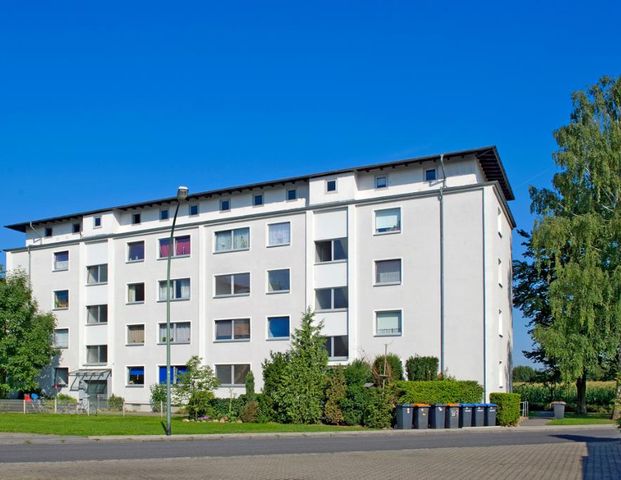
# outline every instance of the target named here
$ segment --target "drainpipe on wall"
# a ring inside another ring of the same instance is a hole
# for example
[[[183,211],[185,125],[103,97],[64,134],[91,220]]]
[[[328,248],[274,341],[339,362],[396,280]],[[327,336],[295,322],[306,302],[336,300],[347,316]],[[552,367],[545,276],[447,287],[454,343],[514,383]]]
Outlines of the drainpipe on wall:
[[[446,186],[446,177],[444,165],[444,154],[440,154],[440,164],[442,172],[442,181],[439,194],[440,208],[439,230],[440,238],[440,371],[444,376],[445,370],[445,313],[444,270],[444,189]]]

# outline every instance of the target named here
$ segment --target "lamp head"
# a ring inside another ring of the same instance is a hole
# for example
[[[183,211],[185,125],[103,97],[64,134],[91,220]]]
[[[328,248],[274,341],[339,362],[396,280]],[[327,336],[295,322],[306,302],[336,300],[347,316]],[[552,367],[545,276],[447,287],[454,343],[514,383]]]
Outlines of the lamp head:
[[[187,199],[189,191],[188,187],[184,186],[179,186],[177,192],[177,200],[179,201],[183,201]]]

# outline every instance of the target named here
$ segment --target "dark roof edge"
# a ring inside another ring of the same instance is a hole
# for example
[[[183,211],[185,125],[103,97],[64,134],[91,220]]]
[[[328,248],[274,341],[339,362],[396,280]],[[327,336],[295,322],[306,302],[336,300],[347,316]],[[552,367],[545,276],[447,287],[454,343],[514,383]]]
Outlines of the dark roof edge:
[[[396,167],[413,163],[420,163],[440,158],[442,154],[434,154],[426,156],[411,158],[401,160],[327,171],[300,176],[279,179],[251,184],[241,185],[222,189],[199,192],[188,196],[188,200],[221,195],[238,191],[257,189],[275,185],[291,183],[329,175],[335,175],[350,172],[367,171],[385,168]],[[506,174],[496,147],[492,145],[479,148],[443,153],[445,159],[473,155],[478,158],[489,181],[498,180],[507,201],[515,198],[507,178]],[[116,210],[124,210],[135,209],[151,205],[173,203],[176,197],[167,197],[158,199],[93,210],[80,212],[54,217],[29,221],[5,226],[9,229],[24,232],[30,224],[40,224],[65,221],[84,216]],[[487,170],[481,159],[485,158],[489,161],[490,154],[493,158],[493,162],[500,172],[495,172],[488,167]]]

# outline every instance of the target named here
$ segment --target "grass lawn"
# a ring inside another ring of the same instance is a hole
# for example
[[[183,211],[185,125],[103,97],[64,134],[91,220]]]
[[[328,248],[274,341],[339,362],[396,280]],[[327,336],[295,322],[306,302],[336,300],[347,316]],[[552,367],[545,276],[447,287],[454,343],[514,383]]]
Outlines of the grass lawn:
[[[153,416],[126,416],[100,415],[36,414],[0,413],[0,432],[89,436],[120,435],[156,435],[165,434],[161,418]],[[172,425],[173,434],[206,434],[251,433],[304,432],[341,431],[362,430],[362,427],[344,427],[324,425],[308,425],[268,423],[264,424],[238,423],[205,423],[183,422],[181,418],[173,418]]]
[[[581,415],[569,412],[565,414],[565,419],[554,419],[549,421],[547,425],[579,425],[602,424],[614,424],[616,421],[611,420],[607,414],[600,414],[594,413],[583,415]]]

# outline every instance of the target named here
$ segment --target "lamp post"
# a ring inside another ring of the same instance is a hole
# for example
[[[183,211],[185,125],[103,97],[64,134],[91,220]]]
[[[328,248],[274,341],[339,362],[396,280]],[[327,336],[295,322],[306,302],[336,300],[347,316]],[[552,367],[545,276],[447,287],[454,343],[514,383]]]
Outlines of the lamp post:
[[[187,199],[189,189],[184,186],[180,186],[177,191],[176,206],[171,229],[168,247],[166,287],[167,291],[166,298],[166,409],[166,435],[170,437],[171,433],[171,359],[170,318],[171,283],[170,278],[172,251],[174,247],[174,232],[178,213],[181,202]]]

